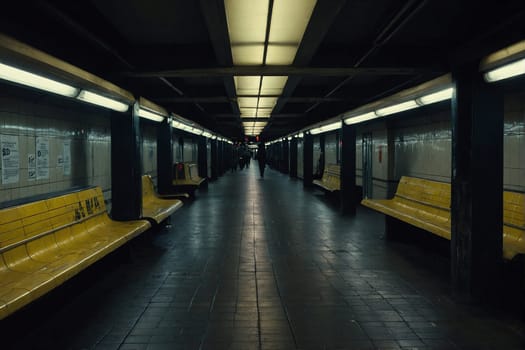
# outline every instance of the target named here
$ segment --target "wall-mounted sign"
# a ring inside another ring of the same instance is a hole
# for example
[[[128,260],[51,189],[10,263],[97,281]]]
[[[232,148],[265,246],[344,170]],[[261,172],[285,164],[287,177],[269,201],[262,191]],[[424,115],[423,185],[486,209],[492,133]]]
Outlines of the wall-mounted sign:
[[[0,144],[2,155],[1,163],[2,167],[2,184],[9,184],[18,183],[19,181],[20,164],[19,163],[19,141],[18,136],[12,135],[0,135]]]
[[[49,139],[44,137],[37,137],[36,140],[36,179],[39,180],[49,179]]]

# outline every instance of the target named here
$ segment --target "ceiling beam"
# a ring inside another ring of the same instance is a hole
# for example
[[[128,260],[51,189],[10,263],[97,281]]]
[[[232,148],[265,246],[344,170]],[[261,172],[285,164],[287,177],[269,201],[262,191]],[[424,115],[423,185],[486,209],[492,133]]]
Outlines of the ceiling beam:
[[[272,114],[272,118],[287,119],[293,119],[300,118],[305,116],[305,114],[301,113],[284,113],[282,114]],[[234,119],[238,121],[238,116],[237,116],[233,114],[224,114],[216,113],[218,114],[213,114],[211,115],[215,118],[220,119],[221,123],[227,119],[234,120]],[[250,118],[239,118],[243,121],[246,119],[252,119]],[[258,118],[260,119],[269,120],[269,118]]]
[[[315,7],[295,57],[293,64],[297,66],[305,66],[309,65],[312,59],[329,30],[339,14],[346,4],[348,0],[333,0],[331,1],[318,1]],[[288,80],[283,90],[282,97],[287,97],[291,96],[301,81],[301,77],[297,76],[291,76]],[[274,112],[279,113],[287,102],[280,99],[274,108]]]
[[[200,0],[200,8],[207,26],[209,36],[217,59],[217,63],[222,66],[232,66],[233,62],[230,45],[229,34],[227,24],[226,13],[223,0]],[[224,75],[226,76],[220,76],[223,78],[223,82],[227,97],[229,100],[233,113],[237,115],[237,119],[239,120],[240,111],[236,102],[232,100],[236,97],[236,92],[233,77]],[[240,123],[238,123],[240,132]]]
[[[158,103],[211,103],[209,104],[218,103],[225,103],[236,102],[239,98],[246,97],[253,98],[257,98],[258,96],[249,95],[244,95],[240,96],[237,96],[237,98],[230,98],[226,96],[197,97],[174,97],[150,98]],[[323,103],[332,102],[340,102],[347,101],[347,99],[340,98],[334,97],[287,97],[283,99],[288,103],[308,103],[325,102]],[[271,95],[272,96],[259,96],[261,97],[280,97]]]
[[[341,67],[337,68],[327,67],[304,67],[282,66],[235,66],[233,67],[201,68],[171,70],[144,72],[124,72],[120,75],[132,78],[153,78],[157,77],[170,78],[190,78],[215,77],[220,78],[238,76],[255,76],[259,75],[268,76],[288,76],[311,77],[336,77],[354,75],[385,76],[390,75],[414,75],[436,71],[433,69],[428,70],[424,69],[405,67]]]

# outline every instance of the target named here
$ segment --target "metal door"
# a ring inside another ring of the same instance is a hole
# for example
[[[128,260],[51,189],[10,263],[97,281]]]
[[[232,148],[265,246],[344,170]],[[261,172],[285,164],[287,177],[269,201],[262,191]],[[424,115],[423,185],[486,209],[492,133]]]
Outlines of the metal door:
[[[362,143],[362,157],[363,165],[362,163],[363,175],[362,181],[363,185],[363,198],[372,198],[373,183],[372,176],[372,158],[373,154],[372,133],[367,133],[363,134]]]

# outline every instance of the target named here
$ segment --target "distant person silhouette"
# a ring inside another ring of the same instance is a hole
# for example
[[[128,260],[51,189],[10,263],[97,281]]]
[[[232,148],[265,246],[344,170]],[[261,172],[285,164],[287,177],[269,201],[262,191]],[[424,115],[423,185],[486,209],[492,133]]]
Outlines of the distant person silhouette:
[[[259,166],[260,176],[262,178],[264,178],[264,172],[266,164],[266,153],[265,146],[263,142],[260,142],[258,146],[257,158]]]

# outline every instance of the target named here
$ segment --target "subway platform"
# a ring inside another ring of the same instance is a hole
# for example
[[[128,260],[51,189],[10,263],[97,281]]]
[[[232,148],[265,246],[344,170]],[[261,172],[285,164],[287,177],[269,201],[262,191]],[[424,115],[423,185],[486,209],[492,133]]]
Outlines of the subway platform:
[[[381,349],[525,349],[525,323],[502,308],[490,308],[465,304],[452,297],[448,274],[449,260],[442,250],[408,242],[386,241],[383,237],[383,217],[379,214],[360,207],[356,217],[343,217],[325,195],[316,190],[303,190],[302,182],[268,169],[265,178],[259,179],[257,164],[252,162],[251,168],[227,174],[204,190],[171,217],[171,225],[141,237],[27,308],[3,321],[0,327],[6,348],[19,349]]]

